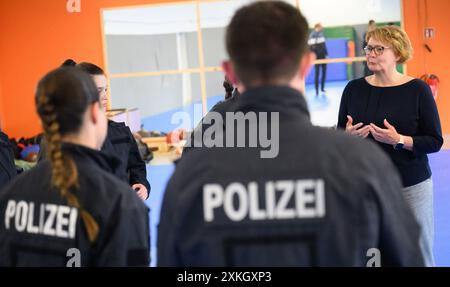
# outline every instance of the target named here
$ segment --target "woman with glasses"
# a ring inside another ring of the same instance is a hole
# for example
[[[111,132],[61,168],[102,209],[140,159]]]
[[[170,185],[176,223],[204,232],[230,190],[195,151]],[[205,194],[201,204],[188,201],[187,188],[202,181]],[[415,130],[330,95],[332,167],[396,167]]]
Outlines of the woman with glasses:
[[[433,247],[434,228],[433,209],[433,186],[427,154],[439,151],[443,143],[441,127],[438,111],[429,86],[422,81],[396,71],[396,65],[405,63],[411,57],[412,49],[410,41],[406,33],[401,29],[395,26],[387,26],[377,28],[367,33],[366,37],[367,45],[364,49],[366,56],[368,68],[372,71],[373,75],[351,81],[347,85],[344,90],[341,101],[338,120],[338,127],[353,135],[374,140],[390,157],[397,168],[402,179],[404,196],[414,213],[422,229],[421,240],[420,244],[427,266],[434,266]]]

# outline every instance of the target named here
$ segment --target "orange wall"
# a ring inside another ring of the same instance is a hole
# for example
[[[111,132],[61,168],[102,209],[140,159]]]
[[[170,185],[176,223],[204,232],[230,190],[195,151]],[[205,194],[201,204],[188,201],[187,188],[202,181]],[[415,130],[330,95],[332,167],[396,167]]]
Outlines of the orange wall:
[[[3,130],[4,116],[3,108],[3,104],[2,81],[3,70],[2,63],[2,55],[1,55],[3,44],[3,39],[2,35],[4,35],[4,28],[5,26],[3,22],[4,22],[3,12],[1,6],[2,5],[0,2],[0,129]]]
[[[0,118],[4,130],[11,136],[31,136],[41,131],[34,105],[34,90],[38,79],[51,69],[61,64],[63,60],[69,57],[80,60],[103,64],[103,55],[99,8],[156,3],[161,2],[168,2],[172,0],[81,0],[82,12],[71,14],[66,11],[66,0],[28,0],[24,1],[0,0]],[[417,77],[426,72],[436,73],[441,79],[438,102],[444,132],[450,134],[450,63],[448,51],[450,45],[450,22],[448,14],[450,4],[449,0],[403,0],[404,18],[405,27],[412,40],[415,50],[415,57],[408,65],[408,73]],[[428,26],[436,28],[436,38],[428,42],[433,50],[432,55],[424,51],[422,33],[425,22],[425,1],[427,1]]]
[[[450,43],[450,20],[448,12],[450,11],[450,0],[403,0],[404,27],[411,39],[414,49],[414,54],[413,58],[407,65],[407,73],[418,78],[425,73],[432,73],[438,75],[440,82],[437,103],[440,115],[443,131],[446,134],[450,134],[450,59],[449,55]],[[424,27],[431,27],[435,29],[435,37],[432,39],[424,40]],[[429,53],[424,47],[425,42],[431,47],[433,53]]]
[[[3,123],[4,119],[3,114],[3,110],[2,97],[3,99],[2,92],[2,88],[1,77],[0,80],[0,130],[4,129],[3,128]],[[0,68],[0,76],[1,74],[1,66]]]
[[[37,82],[45,73],[61,64],[68,57],[75,59],[97,63],[103,65],[103,53],[100,20],[100,8],[132,5],[149,4],[159,2],[170,2],[166,0],[81,0],[81,13],[68,13],[66,9],[67,0],[28,0],[24,1],[8,0],[0,0],[0,7],[0,98],[0,111],[3,127],[10,137],[27,136],[33,136],[41,130],[34,106],[34,90]]]

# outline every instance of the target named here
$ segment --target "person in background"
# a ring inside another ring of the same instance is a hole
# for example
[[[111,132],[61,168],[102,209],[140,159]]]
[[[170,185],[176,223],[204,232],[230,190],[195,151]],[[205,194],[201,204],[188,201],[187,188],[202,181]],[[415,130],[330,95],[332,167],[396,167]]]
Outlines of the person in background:
[[[421,227],[421,247],[427,266],[434,266],[433,245],[434,236],[433,201],[433,184],[427,154],[439,151],[443,143],[441,127],[438,111],[429,86],[423,81],[401,73],[396,70],[396,65],[405,63],[412,56],[412,48],[411,43],[405,31],[396,26],[377,27],[366,35],[367,45],[365,49],[368,67],[374,75],[350,81],[345,88],[341,100],[338,121],[338,127],[353,135],[371,139],[388,155],[401,175],[403,188],[402,192]]]
[[[323,29],[322,24],[318,23],[314,25],[314,30],[310,33],[308,43],[312,52],[316,55],[316,60],[325,59],[328,57],[328,53],[326,45],[326,41],[325,37],[323,33]],[[321,91],[325,94],[325,86],[326,76],[327,64],[315,64],[315,86],[316,96],[320,95],[319,94],[319,78],[320,70],[322,71],[321,76]]]
[[[225,90],[225,102],[233,97],[235,97],[239,96],[239,92],[237,87],[234,87],[232,83],[230,82],[226,76],[223,83],[223,86]]]
[[[35,266],[40,267],[53,266],[57,267],[76,266],[149,266],[149,232],[148,209],[141,200],[130,191],[130,187],[111,174],[118,164],[117,159],[106,155],[99,151],[107,134],[107,119],[97,88],[90,75],[78,69],[70,67],[63,67],[50,72],[41,79],[37,87],[35,100],[38,114],[42,124],[47,145],[48,156],[34,168],[16,177],[0,194],[0,266]]]
[[[211,119],[211,112],[216,113],[223,115],[229,110],[230,110],[232,106],[239,98],[240,94],[237,86],[233,85],[225,75],[223,85],[225,92],[225,96],[223,101],[220,101],[212,107],[210,111],[204,116],[200,122],[194,129],[187,137],[188,140],[182,151],[182,155],[187,153],[194,148],[200,148],[204,146],[203,138],[203,134],[207,128],[211,126],[214,123]]]

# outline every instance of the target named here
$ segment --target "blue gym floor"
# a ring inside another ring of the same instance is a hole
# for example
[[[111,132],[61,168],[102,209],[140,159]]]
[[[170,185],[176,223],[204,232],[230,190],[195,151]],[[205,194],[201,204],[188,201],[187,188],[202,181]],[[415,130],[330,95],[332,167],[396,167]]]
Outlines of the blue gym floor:
[[[429,155],[431,168],[433,173],[434,189],[435,225],[435,239],[434,252],[437,266],[443,266],[450,267],[450,180],[450,150],[443,150],[438,153]],[[306,88],[306,96],[311,113],[312,111],[311,119],[314,124],[331,126],[336,123],[337,115],[341,94],[346,82],[331,82],[326,85],[326,93],[316,97],[312,86],[308,85]],[[170,177],[174,169],[174,164],[168,165],[147,165],[147,174],[152,187],[151,196],[146,202],[150,209],[151,252],[152,266],[156,265],[156,249],[157,227],[159,220],[160,209],[166,184]],[[154,117],[143,119],[145,129],[150,130],[157,130],[167,132],[178,126],[170,124],[170,118],[174,111],[170,111]],[[222,99],[222,96],[208,98],[208,107],[211,108],[213,104]],[[193,113],[193,108],[187,108],[183,110]]]

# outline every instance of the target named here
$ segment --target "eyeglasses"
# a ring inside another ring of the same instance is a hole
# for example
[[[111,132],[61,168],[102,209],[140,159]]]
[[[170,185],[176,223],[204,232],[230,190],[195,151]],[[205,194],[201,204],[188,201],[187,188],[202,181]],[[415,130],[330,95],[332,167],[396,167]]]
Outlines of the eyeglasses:
[[[363,48],[363,49],[366,55],[370,55],[371,52],[374,51],[376,56],[378,56],[382,55],[385,49],[390,49],[389,47],[377,46],[367,46]]]

